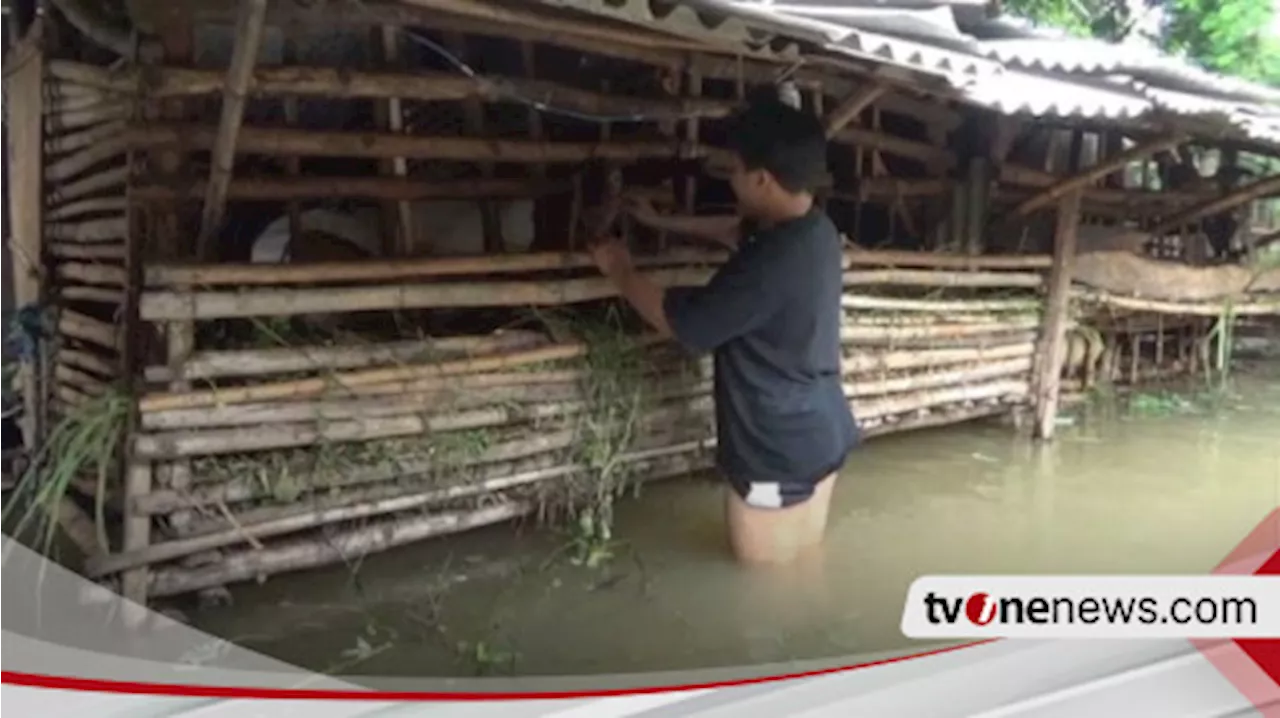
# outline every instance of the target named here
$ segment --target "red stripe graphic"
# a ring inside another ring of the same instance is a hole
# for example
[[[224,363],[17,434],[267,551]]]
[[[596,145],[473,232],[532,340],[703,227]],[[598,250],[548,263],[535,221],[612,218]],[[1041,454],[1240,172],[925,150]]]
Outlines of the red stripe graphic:
[[[139,682],[56,676],[10,671],[0,671],[0,683],[42,688],[121,694],[241,699],[419,701],[470,701],[557,700],[651,694],[748,685],[818,676],[897,663],[912,659],[942,654],[994,642],[990,639],[952,646],[865,663],[782,675],[695,684],[581,691],[513,692],[457,692],[302,689],[260,687],[212,686]]]

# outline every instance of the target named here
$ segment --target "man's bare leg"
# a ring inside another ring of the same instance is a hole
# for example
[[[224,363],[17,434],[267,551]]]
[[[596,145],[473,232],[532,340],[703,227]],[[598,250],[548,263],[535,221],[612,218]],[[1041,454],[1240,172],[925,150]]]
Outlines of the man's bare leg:
[[[738,560],[747,565],[772,565],[789,563],[821,543],[825,530],[835,475],[831,474],[820,481],[815,487],[812,495],[804,502],[783,508],[762,508],[750,505],[732,488],[727,489],[726,514],[730,543]]]

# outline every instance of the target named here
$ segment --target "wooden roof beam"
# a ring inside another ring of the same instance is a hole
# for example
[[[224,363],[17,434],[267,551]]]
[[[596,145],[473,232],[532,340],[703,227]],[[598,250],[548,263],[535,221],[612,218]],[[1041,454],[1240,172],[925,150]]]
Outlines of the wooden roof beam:
[[[1085,188],[1102,178],[1122,168],[1129,163],[1182,144],[1189,138],[1183,134],[1173,134],[1140,144],[1083,170],[1060,181],[1024,201],[1007,214],[1003,221],[1008,221],[1023,217],[1037,210],[1048,206],[1075,190]]]
[[[210,243],[220,226],[226,203],[227,191],[233,170],[237,143],[247,97],[247,89],[262,40],[267,0],[242,0],[235,35],[237,39],[226,78],[220,122],[213,148],[209,180],[203,206],[201,229],[197,241],[197,257],[207,258]]]
[[[868,84],[856,90],[845,98],[841,103],[824,118],[826,137],[830,139],[852,122],[856,121],[859,114],[886,93],[888,88],[881,84]]]
[[[1239,188],[1234,191],[1191,207],[1170,217],[1149,230],[1152,236],[1159,236],[1174,229],[1193,223],[1201,218],[1231,209],[1250,201],[1271,194],[1280,193],[1280,175],[1259,180]]]

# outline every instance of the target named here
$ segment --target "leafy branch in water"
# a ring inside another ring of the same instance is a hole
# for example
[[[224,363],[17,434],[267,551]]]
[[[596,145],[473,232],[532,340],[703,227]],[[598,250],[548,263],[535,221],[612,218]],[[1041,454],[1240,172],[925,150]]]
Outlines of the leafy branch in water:
[[[645,401],[644,380],[646,368],[645,356],[622,323],[616,307],[610,307],[602,318],[567,313],[546,313],[539,316],[553,335],[572,336],[588,347],[583,361],[586,370],[580,383],[585,409],[577,419],[577,434],[572,460],[586,468],[585,486],[570,487],[573,498],[580,506],[571,533],[570,547],[574,552],[573,562],[595,567],[611,557],[614,498],[626,487],[629,471],[620,458],[632,447]]]

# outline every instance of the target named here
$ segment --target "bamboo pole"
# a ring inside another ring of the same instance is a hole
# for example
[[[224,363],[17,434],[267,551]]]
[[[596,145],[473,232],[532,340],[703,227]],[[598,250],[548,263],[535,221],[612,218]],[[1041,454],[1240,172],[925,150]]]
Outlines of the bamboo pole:
[[[131,137],[130,131],[110,137],[100,142],[69,154],[46,165],[44,176],[46,181],[55,183],[68,181],[94,166],[114,158],[121,157],[128,151]],[[108,174],[109,170],[104,170],[95,181],[102,183],[115,179],[116,174]],[[58,194],[59,199],[68,199],[72,192],[64,187]],[[91,178],[84,178],[86,182]]]
[[[145,550],[151,544],[151,520],[149,516],[127,511],[124,518],[122,552],[132,552]],[[126,468],[124,492],[127,503],[150,493],[152,486],[152,468],[150,463],[133,461]],[[121,580],[122,596],[142,608],[146,608],[149,591],[150,573],[146,568],[136,568],[124,573]]]
[[[136,435],[132,448],[138,457],[154,459],[202,456],[304,446],[327,442],[348,442],[418,435],[437,432],[467,430],[565,417],[582,412],[587,407],[582,401],[568,401],[555,403],[492,407],[438,416],[403,414],[387,416],[363,416],[341,420],[323,420],[232,428],[165,432]],[[693,412],[710,406],[709,394],[681,401]]]
[[[91,372],[108,379],[115,376],[119,373],[118,369],[106,360],[88,351],[73,349],[64,346],[58,348],[56,355],[58,361],[69,366],[73,366]]]
[[[895,350],[880,352],[859,352],[842,361],[842,373],[847,374],[871,374],[924,367],[939,367],[958,364],[998,361],[1033,356],[1035,347],[1031,341],[997,346],[953,349]]]
[[[116,326],[93,318],[70,309],[64,308],[60,310],[60,315],[57,327],[59,332],[67,336],[92,343],[104,348],[119,352],[121,348],[121,340],[117,332]]]
[[[49,246],[49,255],[64,260],[105,260],[120,261],[125,258],[125,243],[97,244],[80,244],[60,242],[52,242]]]
[[[394,230],[392,257],[410,255],[415,234],[411,205],[406,199],[385,205]],[[400,29],[391,25],[383,25],[376,30],[382,53],[382,62],[389,67],[401,67],[403,61],[398,33]],[[387,131],[393,133],[405,132],[403,96],[399,90],[384,98],[385,104],[381,106]],[[402,156],[383,163],[381,174],[390,174],[402,181],[408,176],[408,163]]]
[[[345,177],[311,176],[307,177],[232,177],[227,190],[227,200],[292,201],[316,199],[366,198],[401,202],[432,199],[519,198],[533,198],[565,191],[568,187],[567,182],[553,181],[535,182],[531,180],[497,178],[485,180],[469,180],[465,183],[425,181],[408,178],[386,177]],[[139,201],[170,201],[203,196],[208,182],[183,179],[169,181],[154,179],[150,183],[132,188],[132,196]]]
[[[592,301],[617,296],[617,288],[607,278],[592,277],[563,280],[495,282],[489,283],[464,282],[429,284],[407,284],[376,287],[339,287],[319,289],[276,289],[192,292],[152,291],[143,293],[140,302],[140,317],[148,321],[162,321],[267,316],[289,316],[306,313],[350,312],[400,309],[515,306],[554,306]],[[645,275],[660,286],[697,286],[705,283],[711,274],[709,270],[675,268],[649,271]],[[998,282],[981,286],[1009,286]]]
[[[841,297],[841,307],[847,309],[882,310],[944,314],[958,314],[966,312],[1016,313],[1041,311],[1043,303],[1037,299],[942,300],[916,299],[846,294]]]
[[[225,206],[227,186],[234,168],[234,162],[247,96],[248,83],[260,48],[267,4],[266,0],[240,0],[241,6],[235,33],[236,41],[226,78],[222,101],[222,111],[216,136],[213,145],[209,181],[204,201],[200,233],[197,238],[196,257],[208,258],[213,237],[220,227]]]
[[[235,528],[154,545],[134,554],[119,554],[101,557],[87,564],[86,572],[92,579],[140,565],[159,563],[195,553],[340,522],[366,518],[442,504],[451,501],[504,491],[585,472],[588,467],[572,463],[555,466],[556,457],[545,457],[540,466],[525,467],[515,462],[489,467],[477,477],[441,487],[415,491],[398,486],[377,488],[366,497],[338,497],[342,504],[288,507],[275,518],[251,523],[242,521]],[[618,462],[633,463],[705,449],[707,441],[693,441],[646,451],[624,453],[618,457]]]
[[[1280,176],[1270,176],[1249,184],[1224,195],[1187,208],[1163,220],[1150,229],[1148,233],[1155,238],[1170,231],[1193,223],[1207,216],[1231,209],[1269,194],[1280,193]]]
[[[57,265],[56,274],[60,279],[93,284],[102,284],[123,287],[128,283],[128,274],[123,267],[107,264],[93,264],[73,262],[64,262]]]
[[[845,382],[844,387],[845,395],[852,399],[869,396],[907,392],[994,379],[1024,374],[1029,376],[1033,363],[1030,355],[1020,358],[982,364],[969,365],[946,371],[936,371],[874,381],[865,381]]]
[[[893,326],[879,325],[851,325],[847,324],[840,329],[840,342],[891,342],[915,339],[968,337],[983,335],[1018,332],[1035,328],[1040,324],[1037,317],[1030,317],[995,323],[965,323]]]
[[[41,111],[47,116],[47,129],[55,131],[64,127],[58,117],[63,114],[101,106],[113,106],[120,103],[133,102],[131,97],[117,93],[106,93],[97,89],[54,83],[46,83],[46,97]]]
[[[944,323],[959,324],[1003,323],[1040,316],[1038,311],[1022,312],[1014,314],[986,313],[977,312],[969,313],[950,313],[940,316],[922,312],[861,312],[846,312],[843,320],[846,326],[930,326]]]
[[[868,438],[903,432],[956,424],[983,418],[988,418],[1008,412],[1008,406],[989,406],[963,407],[957,408],[945,407],[941,410],[920,416],[913,416],[893,422],[883,421],[865,426],[861,431],[862,436]]]
[[[438,392],[448,389],[467,389],[474,390],[502,387],[532,385],[561,384],[579,380],[584,374],[582,369],[565,369],[567,370],[490,372],[478,374],[435,376],[377,382],[352,386],[334,382],[313,398],[347,398],[401,395],[419,393]]]
[[[59,296],[63,299],[68,300],[87,301],[115,305],[123,304],[127,293],[122,289],[112,289],[100,287],[78,286],[68,286],[58,290]]]
[[[1029,393],[1029,383],[1025,381],[1001,379],[988,382],[901,395],[890,395],[880,399],[864,400],[854,400],[851,404],[854,415],[860,422],[886,416],[915,412],[938,406],[968,401],[1003,400],[1024,401]]]
[[[129,171],[128,166],[120,166],[53,188],[51,192],[51,199],[55,205],[59,203],[66,202],[91,194],[105,190],[123,186],[128,181]],[[50,176],[50,181],[66,180],[70,175],[60,178]]]
[[[380,159],[406,158],[482,162],[537,163],[578,163],[596,159],[633,162],[648,159],[696,159],[716,152],[709,147],[687,148],[678,143],[654,141],[598,142],[534,142],[527,140],[421,136],[384,133],[364,133],[245,127],[241,129],[235,151],[244,154],[286,155]],[[208,149],[216,143],[215,131],[203,125],[156,124],[135,128],[127,136],[130,145],[140,149],[183,147],[190,149]]]
[[[481,199],[478,206],[481,217],[482,238],[484,250],[488,253],[502,252],[505,248],[501,225],[496,206],[491,201]],[[464,131],[473,137],[485,139],[484,120],[484,106],[477,97],[463,100],[463,119]],[[459,33],[446,33],[446,41],[454,55],[460,58],[467,58],[466,37]],[[482,179],[492,179],[495,166],[490,162],[481,162],[479,166]]]
[[[1159,138],[1139,144],[1105,161],[1093,165],[1054,184],[1023,202],[1013,209],[1005,219],[1010,220],[1025,216],[1038,209],[1052,204],[1077,190],[1082,190],[1098,180],[1130,163],[1179,145],[1186,141],[1187,137],[1181,134],[1176,134]]]
[[[1036,394],[1036,436],[1044,441],[1052,439],[1056,423],[1061,372],[1066,352],[1066,332],[1069,321],[1071,285],[1071,278],[1075,256],[1081,194],[1078,190],[1068,192],[1058,208],[1054,247],[1054,266],[1051,272],[1040,353],[1037,361]]]
[[[43,207],[48,178],[42,174],[43,157],[41,152],[43,127],[41,117],[42,83],[45,65],[43,21],[37,20],[6,58],[4,88],[4,127],[7,144],[7,164],[4,177],[7,199],[6,262],[12,261],[12,296],[5,299],[14,303],[15,308],[40,302],[44,291],[42,285],[43,268],[41,262],[44,242]],[[20,423],[24,446],[30,449],[36,446],[43,433],[38,417],[43,413],[42,390],[38,382],[38,372],[33,362],[21,361],[15,383],[20,389],[25,412]]]
[[[532,504],[512,502],[468,511],[449,512],[373,523],[360,528],[342,531],[324,541],[299,540],[287,545],[240,553],[224,557],[219,563],[193,568],[167,568],[156,571],[150,587],[151,594],[157,598],[187,593],[240,581],[337,562],[346,557],[379,551],[412,542],[509,520],[533,512]]]
[[[699,98],[648,98],[600,93],[528,77],[472,76],[439,72],[364,72],[333,68],[295,67],[257,68],[251,76],[249,90],[252,94],[353,99],[436,101],[480,100],[488,103],[508,101],[513,97],[534,98],[548,105],[598,115],[639,116],[655,119],[723,118],[733,111],[732,102]],[[147,76],[147,95],[153,97],[177,97],[210,94],[221,89],[221,77],[210,71],[181,68],[164,68]]]
[[[142,397],[139,402],[139,411],[145,412],[176,408],[184,408],[277,399],[298,398],[321,395],[332,386],[352,387],[424,378],[447,377],[456,375],[496,371],[527,365],[580,357],[586,353],[588,347],[579,343],[565,343],[532,350],[500,354],[437,364],[405,366],[336,374],[327,377],[279,382],[254,386],[177,394],[152,394]],[[655,340],[642,338],[636,344],[642,346]]]
[[[76,222],[65,222],[49,223],[46,232],[48,237],[52,240],[85,243],[110,242],[121,241],[127,233],[127,222],[122,216]]]
[[[869,250],[856,246],[846,251],[845,255],[852,266],[882,266],[966,270],[1000,270],[1011,269],[1034,270],[1048,270],[1052,265],[1052,255],[994,255],[978,256],[894,250]]]
[[[856,121],[861,112],[875,102],[888,91],[888,86],[873,83],[862,86],[849,95],[825,118],[824,123],[827,138],[831,139],[852,122]]]
[[[463,392],[444,387],[435,390],[369,398],[346,398],[296,402],[272,402],[143,413],[140,426],[146,430],[167,431],[185,429],[240,426],[263,427],[273,424],[369,419],[413,414],[422,417],[454,417],[467,410],[502,405],[514,408],[524,404],[532,404],[535,411],[544,403],[557,408],[568,402],[583,402],[588,398],[580,387],[570,383],[556,383],[541,385],[513,385],[471,389]],[[710,392],[710,381],[668,388],[664,390],[685,394],[701,394]],[[661,389],[652,387],[655,393]]]
[[[1187,315],[1216,317],[1222,315],[1228,306],[1228,301],[1182,302],[1127,297],[1105,292],[1090,292],[1083,295],[1084,301],[1123,310],[1134,311],[1154,312],[1164,315]],[[1264,316],[1280,314],[1280,299],[1260,297],[1252,300],[1230,300],[1230,311],[1236,315]]]
[[[54,369],[54,377],[56,381],[75,388],[90,397],[99,397],[106,393],[108,387],[105,382],[65,364],[57,363]]]
[[[847,127],[830,138],[833,143],[850,144],[858,147],[897,155],[929,164],[935,164],[944,168],[955,166],[956,158],[953,152],[929,144],[901,138],[880,131],[860,128]]]
[[[90,214],[103,213],[123,213],[127,205],[126,197],[121,196],[112,196],[81,200],[64,204],[46,211],[46,219],[56,222],[64,221]]]
[[[843,279],[845,286],[892,285],[945,287],[993,287],[1016,288],[1039,288],[1044,284],[1044,278],[1039,273],[1011,272],[956,272],[933,270],[892,270],[857,270],[844,272]]]
[[[129,118],[133,110],[133,102],[128,100],[121,100],[102,103],[76,110],[65,111],[50,116],[50,123],[55,124],[57,131],[66,132],[97,126],[106,123],[116,124]]]
[[[199,568],[166,568],[158,570],[151,586],[152,594],[158,597],[181,594],[205,588],[339,561],[346,557],[380,551],[400,545],[532,514],[538,506],[529,502],[517,501],[469,511],[405,516],[373,522],[360,527],[337,532],[320,541],[304,538],[258,550],[240,552],[224,558],[222,562]],[[655,460],[632,481],[651,481],[686,475],[710,467],[710,460],[699,457],[673,457],[666,460]]]
[[[309,466],[299,472],[309,478],[306,485],[299,488],[303,494],[344,490],[365,485],[427,477],[441,471],[453,471],[463,468],[507,462],[560,451],[574,445],[581,437],[580,429],[564,422],[543,424],[532,434],[527,426],[502,429],[492,445],[475,455],[453,460],[431,454],[427,457],[397,455],[391,462],[360,466],[340,466],[328,469]],[[253,476],[237,477],[228,481],[200,481],[201,476],[195,475],[197,482],[190,490],[181,493],[165,490],[155,491],[132,504],[134,510],[149,514],[167,513],[179,507],[196,508],[222,503],[230,504],[270,497],[272,491]],[[685,440],[700,420],[702,430],[710,430],[710,414],[690,414],[678,405],[651,409],[638,418],[639,444],[666,439],[675,442]]]
[[[134,93],[137,88],[137,77],[129,73],[122,73],[104,67],[67,60],[51,60],[48,64],[48,72],[50,77],[67,83],[119,93]]]
[[[500,442],[471,459],[448,465],[434,459],[405,459],[398,457],[389,465],[344,466],[339,469],[324,471],[316,470],[307,475],[308,483],[299,489],[303,495],[328,492],[343,492],[368,485],[429,477],[442,470],[455,471],[482,466],[507,463],[536,456],[553,454],[572,446],[580,433],[571,430],[551,430],[514,440]],[[267,498],[272,492],[253,477],[242,477],[220,482],[198,482],[188,491],[181,493],[164,490],[154,492],[132,504],[133,510],[148,514],[166,513],[181,507],[196,508],[218,504],[233,504]]]
[[[266,349],[205,351],[194,354],[183,363],[184,375],[189,379],[206,379],[232,377],[246,377],[316,370],[354,369],[387,364],[400,364],[426,358],[456,359],[458,354],[478,354],[531,349],[548,344],[549,340],[539,332],[517,330],[482,336],[443,337],[378,344],[350,346],[303,346]],[[172,373],[168,366],[151,366],[144,371],[148,382],[166,382],[171,380]]]
[[[73,133],[46,136],[44,140],[44,147],[46,152],[51,155],[65,155],[113,138],[122,137],[126,132],[128,125],[126,121],[116,121],[106,123]]]
[[[171,378],[168,388],[171,393],[182,393],[190,390],[190,382],[184,371],[184,367],[195,347],[195,326],[193,322],[171,322],[166,326],[167,362]],[[171,463],[168,467],[167,488],[180,493],[185,491],[191,485],[191,465],[189,460],[179,460]],[[192,513],[188,510],[176,510],[168,516],[169,525],[175,530],[180,531],[192,521]]]
[[[308,284],[332,282],[378,281],[473,274],[495,274],[589,268],[595,266],[587,253],[544,252],[540,253],[475,257],[447,257],[404,259],[393,261],[337,262],[300,265],[209,264],[197,265],[160,264],[147,266],[146,281],[148,286],[185,285],[196,286],[270,284]],[[916,252],[869,250],[858,248],[844,253],[846,266],[879,266],[975,270],[1026,269],[1047,269],[1052,265],[1050,256],[996,255],[973,257]],[[633,258],[637,266],[714,265],[722,263],[728,256],[726,252],[678,248],[655,255],[643,255]],[[1032,283],[1027,273],[1009,273],[1014,283]]]

